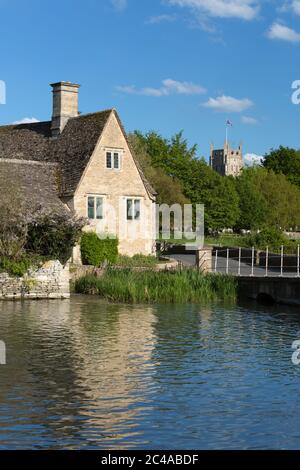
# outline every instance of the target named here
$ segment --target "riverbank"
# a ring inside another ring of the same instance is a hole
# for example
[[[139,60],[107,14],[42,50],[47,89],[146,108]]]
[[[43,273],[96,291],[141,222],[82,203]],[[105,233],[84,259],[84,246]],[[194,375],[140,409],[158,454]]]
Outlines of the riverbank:
[[[109,301],[133,304],[142,303],[176,303],[180,304],[185,303],[197,303],[202,301],[231,300],[235,300],[237,295],[237,282],[232,276],[220,275],[202,274],[193,269],[173,272],[166,271],[160,272],[155,272],[151,270],[140,272],[133,271],[129,269],[107,269],[105,273],[99,277],[89,275],[82,277],[75,282],[75,292],[81,294],[97,295]]]

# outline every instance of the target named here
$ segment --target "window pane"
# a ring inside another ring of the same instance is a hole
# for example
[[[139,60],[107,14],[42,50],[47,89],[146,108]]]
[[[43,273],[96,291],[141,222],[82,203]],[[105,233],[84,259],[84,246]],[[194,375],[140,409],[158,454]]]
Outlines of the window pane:
[[[103,198],[97,197],[96,200],[96,217],[98,220],[103,219]]]
[[[114,167],[115,169],[119,169],[119,155],[118,153],[114,153]]]
[[[94,197],[88,197],[88,218],[90,219],[94,219],[95,217],[95,209],[94,204],[95,202]]]
[[[134,203],[134,219],[137,220],[140,218],[140,200],[135,200]]]
[[[131,199],[127,199],[127,218],[128,220],[132,220],[133,218],[133,200]]]
[[[106,155],[106,164],[107,168],[112,168],[112,156],[111,152],[107,152]]]

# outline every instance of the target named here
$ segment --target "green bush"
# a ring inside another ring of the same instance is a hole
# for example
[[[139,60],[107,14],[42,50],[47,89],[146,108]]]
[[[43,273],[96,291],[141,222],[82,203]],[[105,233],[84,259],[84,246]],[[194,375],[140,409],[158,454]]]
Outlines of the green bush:
[[[248,245],[256,247],[256,248],[264,250],[267,247],[275,251],[279,250],[282,245],[289,246],[289,241],[282,231],[275,227],[264,227],[258,234],[252,235],[248,237]]]
[[[0,271],[5,272],[13,276],[20,277],[22,277],[28,270],[30,268],[32,264],[30,260],[26,258],[23,258],[17,261],[8,259],[9,258],[0,258]]]
[[[97,267],[101,266],[102,264],[106,262],[110,264],[115,264],[117,260],[118,254],[118,239],[114,238],[99,238],[97,234],[93,232],[89,232],[83,234],[81,238],[81,253],[82,261],[84,265],[91,265]]]
[[[54,213],[50,215],[41,215],[35,218],[35,220],[28,225],[28,229],[27,242],[25,247],[27,251],[44,257],[50,259],[57,259],[64,264],[72,255],[73,248],[79,240],[84,223],[84,219],[79,219],[70,214],[56,214]]]

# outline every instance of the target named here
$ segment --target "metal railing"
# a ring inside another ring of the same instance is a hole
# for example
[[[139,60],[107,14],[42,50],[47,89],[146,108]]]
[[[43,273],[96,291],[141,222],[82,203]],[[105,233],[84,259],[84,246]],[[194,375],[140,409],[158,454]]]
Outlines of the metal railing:
[[[230,274],[237,276],[248,276],[252,277],[257,276],[274,277],[300,277],[300,245],[298,245],[296,254],[292,254],[287,252],[284,246],[281,246],[279,253],[272,253],[268,247],[264,250],[258,250],[254,248],[236,248],[214,249],[213,253],[212,272]]]

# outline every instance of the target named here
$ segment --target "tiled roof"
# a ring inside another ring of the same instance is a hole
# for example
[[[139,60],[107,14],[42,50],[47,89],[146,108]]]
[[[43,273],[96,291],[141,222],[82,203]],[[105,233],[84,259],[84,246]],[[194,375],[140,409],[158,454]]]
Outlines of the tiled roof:
[[[27,212],[33,212],[42,208],[46,212],[54,212],[61,213],[67,210],[66,206],[61,201],[58,190],[60,175],[59,165],[51,163],[45,163],[30,161],[11,159],[13,160],[0,159],[0,187],[1,191],[8,191],[12,188],[7,187],[14,184],[13,189],[17,197],[20,197],[24,205],[23,209]]]
[[[69,119],[61,135],[57,138],[53,139],[51,136],[51,121],[38,123],[4,126],[0,127],[0,161],[6,159],[22,160],[44,162],[55,162],[59,164],[60,168],[60,180],[59,195],[64,196],[73,195],[80,181],[82,175],[91,157],[97,143],[111,114],[114,112],[127,141],[126,133],[118,116],[115,110],[104,110],[106,111],[83,115]],[[131,149],[131,151],[141,177],[150,196],[157,194],[146,179]],[[41,176],[41,171],[36,172]],[[33,167],[31,171],[36,171]]]
[[[47,161],[51,160],[50,144],[51,130],[51,122],[40,122],[38,123],[3,126],[0,127],[0,159],[5,158],[27,160]]]
[[[57,139],[53,140],[52,149],[53,159],[61,164],[62,173],[61,188],[62,194],[66,195],[74,193],[80,181],[82,175],[94,151],[96,145],[102,133],[112,111],[109,110],[92,114],[83,115],[70,119],[67,123],[62,133]]]

